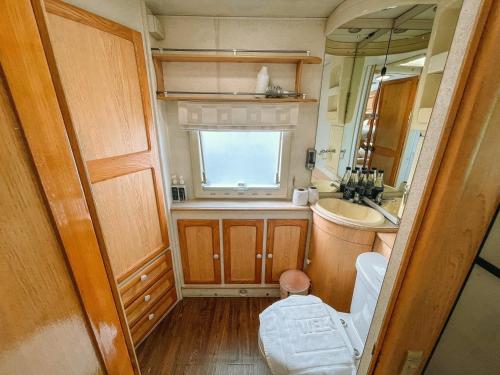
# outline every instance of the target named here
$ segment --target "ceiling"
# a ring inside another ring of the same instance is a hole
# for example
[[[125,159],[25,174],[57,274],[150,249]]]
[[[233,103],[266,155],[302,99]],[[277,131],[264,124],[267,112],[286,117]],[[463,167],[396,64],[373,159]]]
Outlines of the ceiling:
[[[333,11],[344,0],[146,0],[146,4],[154,14],[160,15],[183,16],[210,16],[233,17],[255,17],[310,18],[317,17],[324,18],[328,17]]]

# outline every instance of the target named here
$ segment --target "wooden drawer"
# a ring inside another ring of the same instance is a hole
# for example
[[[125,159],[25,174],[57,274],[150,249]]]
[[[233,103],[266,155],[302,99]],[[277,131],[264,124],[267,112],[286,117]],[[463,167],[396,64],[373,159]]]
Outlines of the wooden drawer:
[[[152,262],[136,273],[128,280],[123,283],[120,287],[120,292],[123,304],[126,309],[131,303],[140,296],[172,268],[172,263],[170,251],[165,252],[167,253],[161,255]]]
[[[137,345],[146,335],[151,329],[165,314],[172,305],[176,302],[177,298],[176,292],[175,288],[171,288],[171,290],[152,307],[144,316],[140,318],[137,322],[131,329],[131,333],[134,344]]]
[[[175,284],[173,270],[170,270],[155,283],[131,303],[126,309],[126,313],[129,326],[133,327],[141,317],[165,295]]]

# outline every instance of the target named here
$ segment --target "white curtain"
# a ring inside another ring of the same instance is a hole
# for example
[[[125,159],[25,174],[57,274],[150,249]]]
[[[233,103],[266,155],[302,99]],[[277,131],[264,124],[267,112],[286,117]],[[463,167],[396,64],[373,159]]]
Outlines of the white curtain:
[[[178,102],[178,117],[179,123],[184,130],[206,130],[225,131],[229,130],[258,131],[294,131],[296,127],[298,119],[299,105],[295,103],[283,104],[225,103]]]

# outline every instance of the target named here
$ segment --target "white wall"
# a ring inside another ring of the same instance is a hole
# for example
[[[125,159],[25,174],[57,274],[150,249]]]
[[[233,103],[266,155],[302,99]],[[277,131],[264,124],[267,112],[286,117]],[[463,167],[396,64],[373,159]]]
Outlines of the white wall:
[[[153,46],[169,48],[231,48],[254,49],[293,49],[310,50],[313,55],[323,57],[325,41],[324,33],[325,19],[230,18],[158,16],[166,31],[166,39],[160,42],[152,41]],[[254,91],[256,76],[261,64],[193,63],[164,63],[165,82],[167,90],[218,91]],[[180,129],[177,117],[177,102],[161,102],[160,106],[163,119],[158,126],[167,128],[168,158],[171,173],[185,177],[189,196],[193,197],[191,162],[188,133]],[[295,185],[309,185],[311,173],[305,167],[305,155],[307,147],[314,147],[318,110],[318,104],[300,104],[299,126],[292,141],[291,176],[295,176]],[[322,64],[304,66],[302,82],[303,90],[309,97],[318,98],[320,93],[322,69]],[[271,80],[285,89],[294,89],[295,65],[269,65]]]

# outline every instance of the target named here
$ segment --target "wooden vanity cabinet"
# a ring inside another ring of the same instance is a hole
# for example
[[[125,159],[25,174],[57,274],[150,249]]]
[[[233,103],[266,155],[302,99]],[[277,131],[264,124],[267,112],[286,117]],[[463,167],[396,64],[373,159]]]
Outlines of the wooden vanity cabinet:
[[[219,220],[208,220],[202,219],[188,220],[182,219],[177,221],[179,239],[179,243],[185,284],[221,284],[220,257]]]
[[[266,283],[270,284],[279,282],[280,275],[285,271],[291,269],[303,269],[305,251],[308,227],[308,219],[269,219],[267,227],[266,275]]]
[[[356,258],[362,253],[371,251],[375,237],[375,232],[351,228],[339,225],[322,218],[318,214],[313,214],[313,222],[310,247],[306,271],[311,280],[311,294],[318,296],[325,302],[337,310],[343,312],[349,312],[356,276]]]
[[[257,284],[261,282],[261,277],[263,245],[263,236],[264,220],[260,219],[254,220],[247,219],[243,220],[223,220],[224,258],[224,279],[226,284],[237,283],[235,284],[246,283]]]

